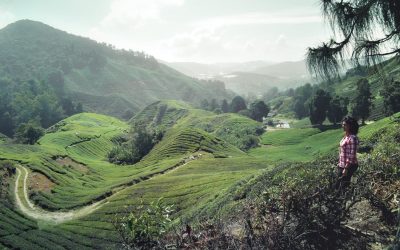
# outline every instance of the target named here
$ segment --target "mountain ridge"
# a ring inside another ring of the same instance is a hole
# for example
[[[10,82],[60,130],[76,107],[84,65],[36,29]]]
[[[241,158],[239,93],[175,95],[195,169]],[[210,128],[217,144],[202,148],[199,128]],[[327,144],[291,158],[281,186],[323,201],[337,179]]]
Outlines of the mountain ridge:
[[[117,50],[111,45],[97,42],[91,39],[75,35],[59,30],[41,22],[24,19],[8,25],[0,30],[0,74],[6,78],[25,80],[36,79],[46,81],[60,90],[60,94],[67,96],[87,95],[91,96],[91,104],[82,99],[83,106],[91,111],[122,117],[124,112],[129,111],[135,113],[149,104],[160,99],[173,99],[189,101],[195,104],[209,96],[220,99],[231,95],[223,89],[210,89],[210,86],[205,86],[199,81],[184,75],[157,61],[154,57],[141,52],[122,50]],[[100,97],[111,95],[121,99],[121,104],[127,104],[117,108],[112,106],[114,102]]]

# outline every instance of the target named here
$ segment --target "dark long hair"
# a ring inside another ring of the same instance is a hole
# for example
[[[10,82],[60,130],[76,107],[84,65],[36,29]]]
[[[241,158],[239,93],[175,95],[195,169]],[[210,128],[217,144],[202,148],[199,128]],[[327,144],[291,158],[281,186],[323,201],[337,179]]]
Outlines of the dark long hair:
[[[345,122],[349,127],[349,132],[354,135],[357,135],[359,130],[359,125],[357,121],[357,120],[352,117],[348,116],[346,116],[343,120],[342,122]]]

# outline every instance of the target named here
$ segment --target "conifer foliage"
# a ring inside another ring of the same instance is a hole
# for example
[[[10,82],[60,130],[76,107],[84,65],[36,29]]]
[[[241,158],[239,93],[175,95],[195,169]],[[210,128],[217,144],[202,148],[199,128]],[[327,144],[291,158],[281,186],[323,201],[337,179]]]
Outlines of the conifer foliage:
[[[341,65],[340,62],[344,63],[344,58],[351,56],[355,63],[359,65],[359,60],[362,59],[369,65],[374,64],[384,56],[391,55],[395,55],[400,53],[400,46],[392,46],[392,44],[397,45],[400,38],[400,9],[398,0],[337,0],[320,0],[322,7],[323,13],[330,25],[336,37],[341,37],[342,40],[331,39],[329,42],[325,42],[317,48],[308,48],[307,63],[310,71],[320,76],[327,78],[337,74]],[[374,32],[379,26],[380,34]],[[348,51],[352,51],[352,53],[345,53]]]

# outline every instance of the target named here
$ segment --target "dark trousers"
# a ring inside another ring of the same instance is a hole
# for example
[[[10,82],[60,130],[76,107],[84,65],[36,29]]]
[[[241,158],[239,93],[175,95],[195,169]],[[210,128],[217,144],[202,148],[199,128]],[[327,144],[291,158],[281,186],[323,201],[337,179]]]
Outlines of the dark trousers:
[[[348,187],[350,183],[351,179],[352,176],[357,169],[358,168],[358,164],[351,164],[348,168],[347,173],[344,177],[343,174],[343,168],[338,167],[337,172],[337,179],[335,187],[337,189],[344,189]]]

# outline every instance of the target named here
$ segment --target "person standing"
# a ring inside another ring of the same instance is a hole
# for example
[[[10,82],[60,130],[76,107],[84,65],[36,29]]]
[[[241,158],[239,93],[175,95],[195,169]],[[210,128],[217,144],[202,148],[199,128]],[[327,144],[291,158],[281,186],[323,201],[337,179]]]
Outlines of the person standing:
[[[348,116],[343,119],[342,124],[343,129],[345,133],[344,136],[340,142],[339,158],[339,162],[337,171],[337,175],[336,189],[344,189],[349,186],[352,176],[358,167],[357,154],[357,149],[359,144],[359,140],[357,136],[359,128],[357,120]]]

